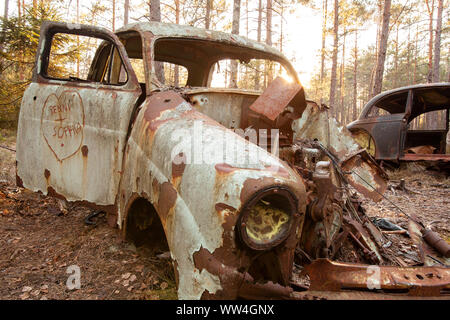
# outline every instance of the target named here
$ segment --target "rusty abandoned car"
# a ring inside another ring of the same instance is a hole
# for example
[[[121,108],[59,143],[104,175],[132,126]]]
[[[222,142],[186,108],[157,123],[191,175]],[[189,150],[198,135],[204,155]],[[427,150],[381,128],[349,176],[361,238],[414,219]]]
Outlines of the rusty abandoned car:
[[[140,245],[146,241],[170,253],[180,299],[302,299],[320,297],[339,298],[389,298],[448,297],[450,286],[450,269],[433,265],[402,267],[388,262],[383,235],[364,214],[353,191],[377,201],[387,187],[387,176],[369,154],[355,142],[348,131],[329,116],[327,108],[305,99],[304,91],[290,62],[275,49],[239,36],[184,26],[156,23],[131,24],[113,33],[105,29],[82,25],[47,22],[42,25],[33,78],[23,97],[19,120],[17,144],[17,184],[31,190],[105,211],[126,238]],[[225,58],[248,64],[255,59],[278,63],[282,72],[262,92],[213,86],[214,73]],[[92,37],[100,40],[85,79],[70,74],[65,78],[52,76],[52,49],[60,34]],[[378,264],[379,280],[372,291],[366,289],[372,272],[369,265],[332,261],[345,241],[355,241],[364,253],[364,262]],[[173,63],[186,69],[185,84],[176,86],[165,83],[156,75],[161,63]],[[301,265],[310,282],[309,289],[293,278],[294,263]],[[228,149],[224,157],[215,156]],[[258,132],[255,141],[250,132]]]
[[[399,88],[381,93],[370,100],[364,107],[358,120],[351,123],[346,127],[353,133],[355,139],[377,160],[402,161],[424,160],[449,162],[450,158],[450,142],[447,137],[449,130],[450,88],[450,83],[435,83],[416,85]],[[433,127],[429,122],[425,128],[413,128],[414,120],[419,118],[426,119],[428,115],[428,120],[434,116],[434,122],[440,122]]]

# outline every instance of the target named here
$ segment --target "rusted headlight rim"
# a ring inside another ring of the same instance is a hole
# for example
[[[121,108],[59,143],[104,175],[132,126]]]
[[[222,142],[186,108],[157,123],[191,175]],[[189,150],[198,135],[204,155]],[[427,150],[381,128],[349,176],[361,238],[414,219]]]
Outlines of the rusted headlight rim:
[[[297,211],[297,199],[293,193],[287,187],[278,185],[277,186],[273,186],[257,191],[243,206],[237,224],[237,233],[240,240],[251,249],[259,251],[272,249],[280,244],[285,240],[286,240],[291,232],[293,224],[293,218]],[[262,243],[256,243],[250,239],[246,231],[247,221],[250,207],[251,208],[264,198],[271,195],[281,196],[285,198],[290,210],[285,212],[289,214],[289,220],[287,229],[283,232],[277,235],[278,236],[268,243],[260,244]]]

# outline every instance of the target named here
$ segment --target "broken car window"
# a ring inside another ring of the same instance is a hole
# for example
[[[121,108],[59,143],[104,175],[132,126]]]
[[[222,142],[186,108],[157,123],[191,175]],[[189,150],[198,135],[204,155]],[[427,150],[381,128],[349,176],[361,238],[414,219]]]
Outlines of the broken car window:
[[[214,66],[211,82],[211,87],[218,88],[235,88],[258,91],[263,90],[267,87],[268,83],[277,77],[280,76],[291,82],[294,80],[280,63],[274,61],[262,59],[252,59],[248,61],[242,61],[231,59],[224,59],[217,62]]]
[[[55,79],[71,81],[100,82],[106,84],[111,84],[118,85],[126,83],[128,78],[122,59],[116,47],[110,42],[98,38],[69,34],[64,34],[58,33],[53,36],[51,45],[47,70],[42,71],[47,77]]]
[[[370,111],[367,116],[368,118],[380,116],[386,116],[392,114],[385,110],[376,106],[375,107],[374,105]]]
[[[438,110],[424,113],[412,119],[409,125],[409,130],[446,130],[446,110]]]
[[[143,60],[144,59],[140,58],[138,59],[129,59],[135,73],[139,82],[141,83],[145,83],[145,72]]]
[[[169,86],[180,87],[185,87],[187,82],[188,77],[188,73],[187,69],[183,66],[171,63],[165,62],[163,64],[164,75],[165,79],[165,84]]]

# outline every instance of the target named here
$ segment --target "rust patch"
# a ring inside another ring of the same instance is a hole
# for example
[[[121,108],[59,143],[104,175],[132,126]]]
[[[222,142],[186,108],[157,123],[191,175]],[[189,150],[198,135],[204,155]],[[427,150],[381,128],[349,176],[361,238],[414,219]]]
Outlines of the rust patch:
[[[341,167],[343,171],[348,172],[354,171],[355,175],[346,175],[348,182],[359,192],[365,196],[377,202],[382,199],[382,195],[387,188],[387,184],[388,176],[380,166],[370,156],[365,149],[364,149],[341,162]],[[364,175],[364,171],[358,172],[358,168],[365,169],[368,174]]]
[[[264,168],[266,169],[250,168],[242,168],[234,167],[226,163],[215,164],[215,168],[218,174],[229,174],[234,172],[238,170],[248,170],[263,171],[267,171],[280,176],[287,178],[289,178],[291,175],[287,169],[283,167],[279,166],[274,166],[266,165]]]
[[[169,211],[175,204],[177,197],[177,192],[174,188],[170,182],[164,182],[164,183],[160,185],[160,192],[158,200],[158,213],[160,214],[161,220],[165,222],[166,219],[168,215]]]
[[[254,111],[258,113],[263,115],[272,121],[276,119],[295,96],[301,89],[303,87],[298,83],[294,82],[290,82],[280,77],[278,77],[270,83],[266,89],[255,101],[249,108]]]
[[[227,210],[235,212],[236,210],[237,209],[233,207],[224,203],[216,203],[215,208],[215,210],[219,213],[225,210]]]
[[[184,172],[186,164],[186,156],[182,152],[178,154],[178,156],[174,160],[172,163],[172,178],[174,179],[182,176]]]
[[[49,170],[47,169],[44,170],[44,175],[47,180],[49,179],[51,174]]]
[[[140,177],[136,177],[136,189],[140,190],[139,189],[140,183]]]
[[[81,148],[82,153],[83,157],[87,157],[88,155],[88,147],[85,145],[84,144]]]
[[[240,195],[241,203],[244,204],[258,191],[263,188],[276,184],[275,179],[276,178],[270,177],[265,177],[258,179],[254,179],[250,178],[245,181]]]
[[[172,91],[168,91],[164,92],[158,92],[147,98],[145,109],[144,118],[148,121],[152,121],[158,118],[163,111],[173,109],[179,105],[184,102],[184,99],[179,95]]]
[[[225,163],[215,164],[215,168],[218,173],[222,173],[227,174],[231,173],[239,169],[231,166],[231,165]]]
[[[415,296],[441,296],[441,290],[450,288],[450,270],[442,267],[409,267],[405,268],[386,266],[378,266],[379,285],[382,290],[397,290],[402,289],[406,291],[408,295]],[[333,262],[327,259],[317,259],[311,264],[305,267],[304,272],[307,273],[311,281],[310,290],[315,291],[338,291],[344,289],[366,290],[370,279],[373,273],[369,269],[369,265]]]
[[[61,194],[57,193],[55,189],[53,187],[49,186],[48,188],[47,186],[47,194],[50,196],[63,200],[67,201],[76,205],[78,205],[88,207],[96,210],[100,210],[104,211],[108,214],[117,215],[117,206],[115,205],[99,205],[85,200],[79,201],[80,200],[74,201],[69,201]],[[37,192],[43,194],[41,193],[43,192],[39,191]]]
[[[23,189],[23,182],[19,175],[16,174],[16,184],[18,187],[22,187]]]
[[[156,178],[153,178],[152,183],[152,187],[153,195],[156,196],[158,194],[159,190],[159,183]]]

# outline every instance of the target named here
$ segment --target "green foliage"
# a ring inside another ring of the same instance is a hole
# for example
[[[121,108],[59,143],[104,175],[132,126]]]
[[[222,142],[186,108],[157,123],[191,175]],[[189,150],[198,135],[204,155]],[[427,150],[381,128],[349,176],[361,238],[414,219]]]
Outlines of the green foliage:
[[[12,17],[7,20],[1,19],[1,30],[0,37],[1,41],[0,50],[0,111],[0,121],[16,121],[19,109],[20,101],[24,91],[31,80],[39,38],[40,27],[43,21],[49,20],[56,21],[63,21],[56,8],[49,3],[42,1],[36,11],[31,10],[26,10],[24,15],[20,17]],[[56,39],[57,46],[61,46],[65,45],[66,40],[63,36]]]

